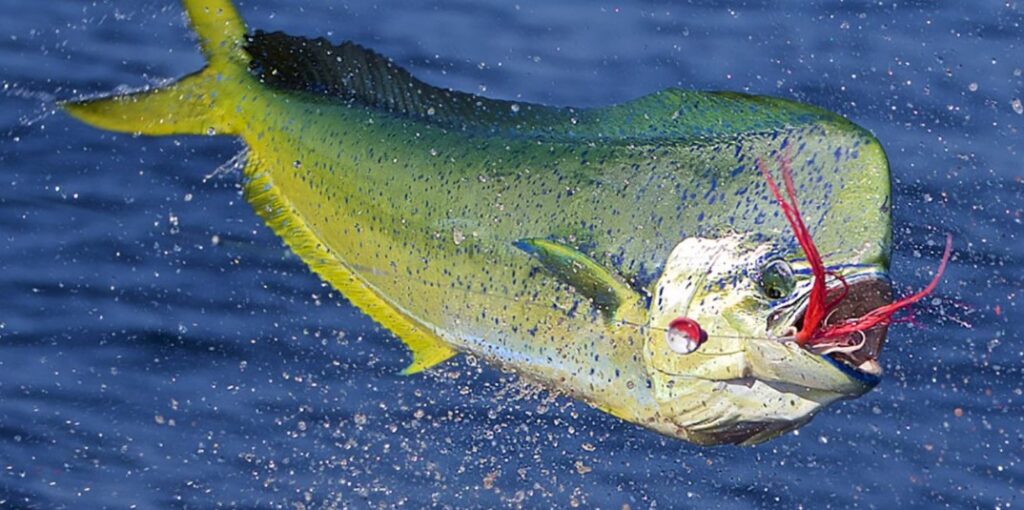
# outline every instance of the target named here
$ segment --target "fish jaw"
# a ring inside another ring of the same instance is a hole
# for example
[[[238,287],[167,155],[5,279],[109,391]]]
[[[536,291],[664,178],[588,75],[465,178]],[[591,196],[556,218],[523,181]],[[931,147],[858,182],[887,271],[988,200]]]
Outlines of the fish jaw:
[[[880,379],[864,375],[829,357],[812,353],[792,342],[758,342],[749,345],[741,351],[730,353],[723,352],[707,364],[722,367],[720,374],[706,373],[701,376],[661,373],[652,374],[653,400],[658,403],[657,410],[649,421],[648,426],[664,434],[704,445],[734,444],[751,445],[762,442],[803,426],[824,408],[838,401],[857,398],[873,388]]]
[[[811,420],[818,412],[837,401],[852,398],[835,392],[789,386],[748,378],[719,381],[704,379],[678,378],[677,386],[686,390],[661,404],[656,418],[647,426],[664,434],[701,445],[755,445],[801,427]]]
[[[805,349],[823,358],[848,376],[864,383],[869,389],[879,383],[882,372],[878,359],[887,336],[887,326],[883,325],[845,338],[830,339],[825,342],[804,344]],[[828,316],[826,322],[832,324],[859,317],[876,308],[891,302],[893,293],[890,280],[884,268],[877,266],[844,277],[847,287],[837,282],[827,287],[827,301],[838,300],[845,292],[845,296]],[[771,334],[782,337],[791,331],[800,329],[808,300],[808,294],[804,295],[776,311],[769,317],[766,330]]]

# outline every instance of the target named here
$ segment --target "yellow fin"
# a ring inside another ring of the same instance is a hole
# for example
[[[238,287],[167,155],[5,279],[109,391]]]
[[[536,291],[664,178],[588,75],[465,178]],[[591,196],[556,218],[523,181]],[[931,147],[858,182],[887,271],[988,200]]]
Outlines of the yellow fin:
[[[223,58],[238,57],[247,60],[247,55],[243,49],[246,33],[246,27],[230,0],[183,0],[183,6],[187,13],[193,29],[199,38],[201,47],[205,56],[213,62]]]
[[[194,134],[240,134],[236,112],[237,100],[227,83],[233,83],[235,87],[249,80],[247,68],[250,58],[244,49],[246,27],[229,0],[184,0],[184,5],[208,62],[204,69],[160,88],[148,88],[133,92],[65,102],[61,104],[64,110],[76,118],[93,126],[113,131],[151,135]]]
[[[593,305],[601,311],[609,321],[619,319],[623,313],[634,307],[641,299],[640,295],[618,277],[589,257],[573,248],[549,240],[533,238],[516,241],[515,246],[536,258],[547,271],[572,287],[578,292],[592,301]]]
[[[356,307],[401,339],[412,352],[413,361],[402,371],[402,375],[411,375],[428,369],[453,357],[457,352],[442,340],[427,327],[385,301],[328,249],[307,225],[304,218],[293,208],[286,197],[279,193],[266,172],[262,172],[251,155],[245,171],[246,178],[245,195],[257,213],[278,236],[316,273],[338,290]]]
[[[112,131],[150,135],[194,134],[237,134],[236,122],[228,109],[218,107],[215,88],[218,71],[211,66],[202,71],[185,77],[179,81],[161,88],[147,89],[127,94],[65,102],[60,105],[68,113],[79,120],[96,127]]]

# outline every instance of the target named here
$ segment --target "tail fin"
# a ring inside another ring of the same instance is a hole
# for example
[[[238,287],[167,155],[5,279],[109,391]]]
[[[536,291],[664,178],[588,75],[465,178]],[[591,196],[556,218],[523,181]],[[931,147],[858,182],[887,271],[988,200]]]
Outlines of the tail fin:
[[[200,40],[200,44],[204,54],[214,65],[218,60],[235,57],[247,60],[243,49],[246,33],[246,27],[232,4],[230,0],[183,0],[183,4],[193,27]]]
[[[152,135],[191,134],[239,134],[239,120],[235,118],[226,85],[234,76],[245,76],[249,58],[244,49],[246,27],[229,0],[183,0],[184,7],[199,38],[201,50],[208,60],[207,68],[166,86],[120,95],[66,102],[61,105],[69,114],[86,123],[106,130]]]

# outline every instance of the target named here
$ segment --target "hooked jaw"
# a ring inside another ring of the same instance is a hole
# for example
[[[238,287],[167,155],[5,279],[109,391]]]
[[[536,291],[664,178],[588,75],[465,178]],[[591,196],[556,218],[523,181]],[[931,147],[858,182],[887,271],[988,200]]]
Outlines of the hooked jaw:
[[[882,371],[878,358],[887,334],[887,325],[880,325],[863,331],[837,337],[808,342],[798,342],[805,349],[824,358],[849,376],[873,386],[879,381]],[[858,318],[869,312],[892,302],[892,289],[887,273],[880,271],[870,271],[846,277],[847,288],[845,296],[823,321],[822,327]],[[769,316],[767,327],[769,333],[784,339],[795,341],[794,332],[801,330],[809,301],[809,292]],[[831,301],[840,297],[844,292],[843,284],[836,282],[827,288],[827,300]]]

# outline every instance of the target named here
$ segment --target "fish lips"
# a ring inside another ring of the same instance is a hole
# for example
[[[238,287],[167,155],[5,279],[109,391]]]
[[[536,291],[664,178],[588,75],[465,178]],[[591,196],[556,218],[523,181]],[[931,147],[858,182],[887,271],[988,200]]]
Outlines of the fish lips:
[[[887,273],[880,270],[871,270],[844,277],[848,287],[847,294],[830,314],[827,320],[833,324],[849,319],[860,317],[874,309],[892,303],[892,285]],[[821,354],[808,350],[824,359],[848,377],[863,384],[866,392],[880,382],[882,370],[877,360],[887,335],[887,326],[880,326],[864,332],[863,338],[855,332],[856,338],[849,339],[851,344],[858,344],[863,340],[863,346],[850,352],[834,352]],[[800,329],[809,300],[809,291],[783,305],[775,312],[769,316],[767,327],[770,333],[783,337],[790,328]],[[842,283],[828,286],[826,302],[836,299],[844,292]]]

